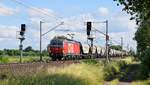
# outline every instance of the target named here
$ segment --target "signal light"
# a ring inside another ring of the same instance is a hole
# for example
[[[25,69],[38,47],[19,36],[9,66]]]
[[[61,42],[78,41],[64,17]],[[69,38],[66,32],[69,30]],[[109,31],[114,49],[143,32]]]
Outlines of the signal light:
[[[91,30],[92,24],[91,22],[87,22],[87,30]]]
[[[90,33],[92,26],[92,22],[87,22],[87,35],[90,35]]]
[[[90,35],[90,30],[87,30],[87,35]]]
[[[20,35],[23,36],[25,32],[26,28],[26,25],[25,24],[21,24],[21,28]]]
[[[23,33],[26,29],[26,25],[25,24],[21,24],[21,31],[23,31]]]

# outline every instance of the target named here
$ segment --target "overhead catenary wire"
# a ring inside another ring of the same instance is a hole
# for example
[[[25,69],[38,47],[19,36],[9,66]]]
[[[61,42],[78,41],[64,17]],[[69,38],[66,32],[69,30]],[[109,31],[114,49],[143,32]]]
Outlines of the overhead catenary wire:
[[[55,26],[43,34],[41,35],[43,36],[50,32],[51,31],[52,31],[61,25],[65,24],[63,23],[65,22],[61,22],[61,23]]]
[[[115,42],[115,43],[119,44],[121,43],[115,40],[110,36],[109,35],[110,40]],[[95,28],[95,30],[102,34],[106,36],[106,34],[102,32]]]
[[[27,8],[30,8],[35,11],[47,16],[51,18],[53,16],[51,15],[47,12],[43,10],[39,10],[34,7],[30,5],[28,5],[19,0],[10,0],[12,1],[23,6]],[[55,19],[56,21],[62,19],[62,17],[55,16]]]
[[[104,38],[105,38],[106,34],[100,31],[95,28],[94,29],[100,33],[100,34],[104,36],[100,36]],[[111,37],[109,36],[110,37],[110,41],[114,42],[120,45],[120,42],[119,42],[115,40]],[[87,30],[83,30],[81,31],[85,31]],[[97,21],[96,23],[98,23]],[[74,30],[73,32],[75,32]],[[78,33],[80,33],[79,31]],[[81,32],[81,34],[82,34],[82,33]]]

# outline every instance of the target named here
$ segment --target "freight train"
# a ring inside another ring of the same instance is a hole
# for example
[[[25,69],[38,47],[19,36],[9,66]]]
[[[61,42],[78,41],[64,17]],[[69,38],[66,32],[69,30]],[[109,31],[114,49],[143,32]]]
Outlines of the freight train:
[[[95,44],[92,48],[92,52],[90,52],[91,48],[90,45],[86,44],[81,44],[80,42],[66,38],[67,37],[56,36],[58,37],[55,37],[51,40],[49,45],[47,47],[48,53],[49,51],[49,57],[50,55],[51,59],[55,61],[56,60],[60,60],[65,59],[63,60],[70,59],[78,59],[93,58],[101,58],[105,57],[106,52],[105,48],[104,48],[100,46],[95,46]],[[118,57],[127,55],[129,54],[125,51],[122,51],[111,49],[108,50],[109,57]]]

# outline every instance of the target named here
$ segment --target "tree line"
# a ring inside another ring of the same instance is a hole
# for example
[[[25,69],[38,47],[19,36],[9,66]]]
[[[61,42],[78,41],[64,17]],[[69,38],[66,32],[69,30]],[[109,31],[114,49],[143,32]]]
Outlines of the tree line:
[[[20,50],[14,49],[3,49],[5,50],[0,50],[0,56],[20,56]],[[23,51],[23,56],[36,56],[34,57],[39,56],[40,56],[40,51],[38,50],[33,49],[31,46],[26,47]],[[43,50],[42,53],[43,56],[48,56],[48,54],[47,50]]]

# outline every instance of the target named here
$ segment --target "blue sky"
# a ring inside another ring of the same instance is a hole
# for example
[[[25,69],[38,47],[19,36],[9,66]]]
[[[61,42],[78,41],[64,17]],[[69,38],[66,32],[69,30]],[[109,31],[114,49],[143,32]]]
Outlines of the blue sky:
[[[14,49],[18,48],[19,41],[17,38],[18,36],[16,32],[20,30],[20,24],[25,23],[27,26],[26,36],[26,40],[24,42],[24,47],[31,46],[36,49],[39,49],[39,21],[43,21],[46,22],[42,24],[43,32],[43,33],[62,22],[62,20],[65,24],[59,27],[55,30],[49,33],[45,36],[43,38],[43,49],[45,49],[51,38],[57,35],[64,35],[68,37],[70,37],[66,35],[69,33],[73,33],[75,34],[74,39],[80,41],[85,44],[87,43],[86,37],[85,24],[86,21],[101,21],[108,20],[109,22],[109,34],[112,38],[112,42],[115,44],[119,44],[121,36],[122,37],[124,38],[124,49],[129,44],[131,47],[135,49],[136,45],[135,41],[133,41],[134,34],[136,30],[136,28],[135,21],[131,21],[129,20],[130,16],[125,13],[127,12],[122,12],[122,7],[118,7],[114,1],[112,0],[1,0],[0,3],[0,49],[8,48],[10,49]],[[102,35],[96,32],[96,36],[95,43],[96,44],[104,46],[104,39]],[[101,30],[99,31],[105,32],[105,24],[96,23],[98,24],[93,24],[93,29],[95,28]],[[60,31],[65,29],[70,31]],[[20,3],[22,4],[18,4],[18,2]]]

